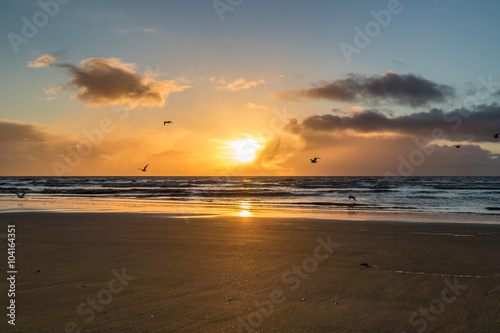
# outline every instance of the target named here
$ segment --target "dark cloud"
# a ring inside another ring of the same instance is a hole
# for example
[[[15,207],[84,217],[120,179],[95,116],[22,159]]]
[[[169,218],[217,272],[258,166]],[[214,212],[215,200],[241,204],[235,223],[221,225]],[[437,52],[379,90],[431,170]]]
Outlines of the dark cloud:
[[[1,171],[3,175],[18,175],[23,174],[52,175],[53,171],[50,167],[50,163],[58,157],[59,153],[64,151],[64,145],[70,142],[67,137],[55,134],[43,126],[3,120],[0,120],[0,163],[2,166]]]
[[[303,120],[301,124],[294,118],[285,127],[286,131],[297,134],[306,131],[321,131],[330,132],[350,130],[361,133],[397,133],[405,136],[430,137],[435,129],[440,129],[449,140],[460,141],[466,140],[476,142],[499,141],[492,136],[500,131],[500,106],[496,104],[480,106],[473,110],[459,109],[447,113],[442,110],[434,108],[427,112],[420,112],[401,116],[389,117],[375,110],[367,110],[348,116],[341,116],[329,114],[311,116]]]
[[[178,85],[174,80],[164,80],[160,81],[151,76],[138,74],[134,64],[122,62],[119,58],[89,58],[82,61],[78,66],[57,62],[57,58],[52,55],[44,55],[30,63],[30,67],[40,67],[53,66],[63,68],[69,71],[71,78],[69,82],[63,86],[46,90],[47,93],[56,94],[64,88],[76,89],[76,93],[73,97],[89,106],[108,105],[122,105],[132,108],[139,106],[162,107],[165,103],[168,95],[173,92],[182,91],[189,87]]]
[[[41,143],[47,140],[47,135],[41,126],[33,124],[29,124],[17,122],[10,121],[0,120],[0,141],[2,144],[16,142],[35,142]]]
[[[431,102],[444,102],[449,98],[455,95],[454,87],[435,83],[418,76],[411,74],[406,74],[400,75],[391,71],[379,76],[366,77],[366,76],[352,74],[346,79],[326,82],[309,89],[290,90],[278,94],[279,98],[287,100],[297,100],[301,98],[326,99],[341,102],[350,102],[371,101],[376,102],[383,100],[413,107],[417,107],[425,105]]]

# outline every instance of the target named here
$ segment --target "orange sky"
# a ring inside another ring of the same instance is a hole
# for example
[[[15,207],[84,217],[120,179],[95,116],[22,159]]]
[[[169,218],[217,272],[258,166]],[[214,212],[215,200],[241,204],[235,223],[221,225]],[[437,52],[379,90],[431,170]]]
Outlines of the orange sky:
[[[413,10],[401,10],[390,24],[365,46],[358,45],[361,37],[352,36],[355,27],[373,19],[369,14],[375,4],[361,1],[359,5],[323,2],[304,11],[301,3],[286,9],[270,3],[265,11],[258,3],[236,8],[224,18],[211,8],[151,1],[146,7],[130,2],[128,7],[112,2],[100,6],[92,2],[65,5],[35,36],[17,44],[12,39],[13,34],[22,35],[22,22],[16,18],[41,9],[35,4],[10,3],[2,14],[3,30],[8,37],[0,51],[2,74],[0,133],[0,175],[31,176],[149,175],[153,176],[268,175],[500,175],[500,140],[493,136],[500,131],[500,83],[494,56],[481,60],[488,70],[483,72],[467,51],[457,55],[454,41],[442,46],[443,38],[416,31],[413,26],[399,17],[425,18],[437,28],[453,22],[439,22],[450,8],[437,3],[430,15],[426,4],[412,4]],[[455,14],[466,16],[472,9],[479,12],[488,28],[499,23],[490,18],[491,8],[483,6],[464,8]],[[415,51],[439,45],[445,59],[414,55]],[[489,29],[483,39],[464,37],[474,48],[487,47]],[[346,56],[345,43],[355,45],[359,51]],[[469,22],[466,26],[477,35],[478,26]],[[319,157],[318,163],[309,163],[313,157]],[[409,34],[415,46],[407,43]],[[148,164],[147,172],[138,171]]]

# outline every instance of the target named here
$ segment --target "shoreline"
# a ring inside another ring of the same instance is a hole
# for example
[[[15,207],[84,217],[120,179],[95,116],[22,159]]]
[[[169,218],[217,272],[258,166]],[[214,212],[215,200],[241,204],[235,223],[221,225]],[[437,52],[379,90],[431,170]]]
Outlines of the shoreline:
[[[447,212],[439,214],[411,213],[395,213],[383,211],[374,211],[356,210],[355,206],[348,210],[330,210],[323,208],[316,208],[280,210],[275,207],[252,207],[248,204],[236,205],[196,205],[196,203],[183,203],[183,204],[168,202],[150,204],[144,203],[136,204],[120,202],[92,200],[91,201],[59,200],[48,202],[44,200],[0,200],[0,214],[31,213],[119,213],[164,215],[174,218],[190,218],[200,216],[208,218],[230,216],[268,218],[284,217],[292,219],[306,218],[315,220],[350,221],[388,221],[418,223],[455,223],[500,225],[499,214],[468,214]]]
[[[18,266],[16,299],[17,309],[16,326],[7,325],[5,317],[0,326],[5,332],[48,331],[88,332],[140,331],[159,332],[234,332],[271,331],[414,332],[425,327],[426,332],[460,332],[474,329],[495,331],[500,328],[497,316],[500,306],[500,226],[491,224],[374,222],[345,220],[328,222],[307,218],[274,218],[229,216],[180,218],[171,218],[162,214],[118,213],[47,213],[1,213],[0,232],[6,232],[8,225],[16,225],[16,262]],[[6,306],[7,296],[2,296],[0,303]],[[0,283],[2,290],[7,286],[5,280]]]

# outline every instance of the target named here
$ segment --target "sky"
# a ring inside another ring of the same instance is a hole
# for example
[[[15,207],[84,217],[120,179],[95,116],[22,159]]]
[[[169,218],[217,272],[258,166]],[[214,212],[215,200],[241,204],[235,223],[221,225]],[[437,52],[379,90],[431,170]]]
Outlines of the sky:
[[[0,176],[117,176],[134,175],[167,176],[413,176],[500,175],[500,139],[493,136],[500,131],[500,45],[498,41],[500,1],[433,0],[386,0],[382,1],[322,0],[170,0],[166,1],[22,0],[4,2],[0,14]]]

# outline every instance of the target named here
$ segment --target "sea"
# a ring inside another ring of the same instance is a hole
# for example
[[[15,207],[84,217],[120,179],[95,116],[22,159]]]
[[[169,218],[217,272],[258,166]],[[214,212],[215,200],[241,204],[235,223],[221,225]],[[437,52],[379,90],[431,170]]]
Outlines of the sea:
[[[198,216],[235,215],[243,217],[260,216],[321,218],[326,219],[436,221],[500,223],[500,177],[271,177],[143,177],[0,177],[0,212],[41,211],[52,211],[69,212],[80,211],[99,212],[118,211],[122,212],[165,213],[175,216]],[[27,193],[20,199],[16,193]]]

